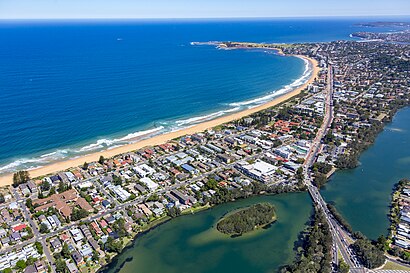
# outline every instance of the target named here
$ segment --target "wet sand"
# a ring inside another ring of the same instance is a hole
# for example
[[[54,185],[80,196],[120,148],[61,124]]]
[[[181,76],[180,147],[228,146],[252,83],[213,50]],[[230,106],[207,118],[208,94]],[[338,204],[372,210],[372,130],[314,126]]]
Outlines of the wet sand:
[[[277,105],[299,94],[311,83],[317,78],[320,70],[316,60],[303,56],[296,56],[309,61],[313,70],[310,78],[301,86],[268,102],[257,107],[245,110],[195,125],[191,127],[172,132],[167,133],[126,145],[109,150],[98,152],[72,159],[66,160],[48,165],[29,171],[32,178],[46,175],[52,173],[64,170],[81,165],[85,162],[90,162],[97,161],[101,155],[107,158],[109,158],[119,154],[130,152],[148,146],[152,146],[162,144],[175,138],[204,131],[222,124],[230,122]],[[0,186],[3,186],[12,184],[12,174],[8,174],[0,177]]]

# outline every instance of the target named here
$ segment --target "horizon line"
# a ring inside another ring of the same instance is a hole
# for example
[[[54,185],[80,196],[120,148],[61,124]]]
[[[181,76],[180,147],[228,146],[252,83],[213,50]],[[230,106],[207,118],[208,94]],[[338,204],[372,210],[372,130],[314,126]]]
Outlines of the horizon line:
[[[326,18],[373,18],[371,17],[379,18],[386,17],[384,18],[395,17],[410,17],[410,14],[405,15],[389,14],[381,14],[377,15],[317,15],[295,16],[250,16],[216,17],[54,17],[42,18],[38,17],[16,18],[0,18],[0,21],[7,21],[14,20],[18,21],[31,20],[93,20],[225,20],[246,19],[250,20],[277,19],[303,19]]]

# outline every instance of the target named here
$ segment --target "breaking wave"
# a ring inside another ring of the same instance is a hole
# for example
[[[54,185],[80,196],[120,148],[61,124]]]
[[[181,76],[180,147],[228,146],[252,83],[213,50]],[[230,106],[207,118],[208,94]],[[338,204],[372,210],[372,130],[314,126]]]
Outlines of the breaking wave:
[[[29,158],[21,158],[5,165],[0,166],[0,174],[11,173],[21,170],[29,170],[41,167],[52,163],[69,159],[100,151],[109,150],[144,139],[168,132],[171,132],[186,128],[202,122],[207,121],[239,111],[252,108],[267,102],[274,98],[287,93],[304,84],[309,78],[312,72],[310,64],[307,60],[303,59],[305,63],[305,69],[301,77],[289,84],[278,90],[272,91],[268,94],[264,96],[249,100],[222,105],[229,108],[208,114],[184,119],[157,122],[161,125],[147,130],[137,131],[119,138],[102,138],[93,143],[88,144],[84,146],[61,149],[43,154],[34,156]]]
[[[273,91],[266,95],[262,97],[256,98],[255,99],[232,103],[228,104],[229,106],[234,107],[243,107],[252,108],[267,102],[273,99],[274,98],[287,93],[301,86],[308,80],[312,73],[312,71],[310,63],[305,59],[301,59],[304,61],[305,65],[305,69],[301,77],[300,77],[291,83],[278,90]]]
[[[227,110],[223,110],[213,113],[206,115],[194,117],[186,119],[174,121],[176,122],[174,123],[180,127],[182,127],[187,125],[191,126],[202,122],[211,120],[225,115],[229,113],[236,112],[240,111],[241,109],[240,107],[236,107]]]
[[[29,158],[24,158],[18,159],[6,165],[0,166],[0,174],[7,173],[11,173],[20,170],[30,170],[38,168],[51,163],[67,159],[78,157],[89,153],[112,149],[118,147],[135,142],[142,139],[151,137],[162,132],[165,127],[161,126],[152,129],[131,133],[121,138],[107,139],[106,138],[100,139],[95,142],[82,147],[74,148],[69,148],[47,153]]]

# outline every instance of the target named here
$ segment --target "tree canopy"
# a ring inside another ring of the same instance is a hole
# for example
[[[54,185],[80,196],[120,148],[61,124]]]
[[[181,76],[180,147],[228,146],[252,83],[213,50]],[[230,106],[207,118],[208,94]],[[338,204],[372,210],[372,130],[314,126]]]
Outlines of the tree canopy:
[[[266,225],[276,220],[276,215],[274,206],[269,203],[259,203],[247,208],[238,211],[228,215],[221,219],[217,224],[217,230],[223,233],[231,235],[241,235],[245,233],[253,230],[258,227]]]
[[[361,238],[356,240],[352,247],[353,249],[364,266],[371,269],[376,268],[384,264],[385,259],[384,252],[376,247],[369,239],[365,238]]]
[[[13,186],[16,187],[21,184],[28,182],[30,180],[30,176],[28,172],[29,171],[19,171],[15,173],[14,172],[13,179]]]
[[[72,212],[71,216],[71,220],[74,221],[76,221],[84,218],[88,216],[88,212],[86,210],[82,209],[75,208]]]
[[[302,232],[303,237],[302,240],[302,248],[293,264],[283,267],[280,272],[283,273],[299,273],[303,272],[316,273],[330,273],[332,270],[330,265],[331,263],[331,255],[332,239],[330,229],[323,212],[316,209],[311,225],[307,232]]]

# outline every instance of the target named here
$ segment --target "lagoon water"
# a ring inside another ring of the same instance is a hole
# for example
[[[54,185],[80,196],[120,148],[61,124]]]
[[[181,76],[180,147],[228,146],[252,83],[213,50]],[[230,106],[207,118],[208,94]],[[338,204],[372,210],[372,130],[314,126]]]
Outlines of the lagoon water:
[[[410,108],[405,108],[398,112],[391,123],[386,126],[384,130],[377,138],[373,146],[363,153],[360,158],[361,165],[355,169],[336,172],[326,186],[321,192],[325,200],[329,202],[334,202],[337,208],[352,226],[354,230],[360,231],[367,236],[373,239],[377,239],[381,235],[387,235],[389,224],[388,215],[392,189],[395,183],[404,178],[410,178]]]
[[[289,85],[302,77],[305,71],[304,61],[294,57],[285,57],[262,51],[222,51],[209,46],[190,46],[191,41],[227,40],[265,42],[309,42],[348,39],[351,32],[365,30],[352,24],[370,19],[299,19],[228,21],[33,21],[0,21],[0,158],[0,174],[26,168],[37,167],[50,162],[124,144],[134,137],[173,130],[261,103],[279,90],[289,89]],[[281,265],[291,262],[294,256],[293,245],[312,211],[311,201],[307,193],[258,197],[218,206],[211,210],[175,219],[138,238],[133,247],[125,251],[107,272],[196,272],[275,272]],[[354,170],[338,172],[322,192],[327,200],[333,201],[354,228],[373,238],[387,232],[388,222],[387,217],[389,197],[392,185],[404,176],[409,176],[410,124],[410,109],[402,111],[377,139],[376,144],[363,154],[360,167]],[[272,202],[277,207],[278,221],[268,229],[239,238],[223,238],[212,231],[212,225],[224,214],[234,209],[262,201]]]
[[[294,250],[294,243],[298,238],[299,233],[307,222],[313,210],[310,198],[307,193],[294,193],[272,196],[260,196],[220,205],[206,211],[173,219],[137,239],[134,246],[126,250],[118,256],[118,260],[103,272],[110,273],[118,272],[125,273],[155,273],[159,272],[174,273],[181,272],[204,273],[225,272],[250,273],[259,273],[276,272],[279,267],[292,261]],[[268,202],[274,204],[279,219],[267,229],[258,230],[237,238],[231,238],[218,232],[213,226],[223,215],[236,209],[248,206],[260,202]]]
[[[364,29],[353,25],[366,19],[311,19],[178,21],[12,21],[2,20],[0,26],[0,174],[17,170],[36,167],[55,161],[125,144],[139,136],[147,136],[188,126],[201,121],[257,105],[272,98],[268,96],[291,89],[290,85],[303,76],[305,65],[303,61],[294,57],[284,57],[262,51],[230,51],[218,50],[210,46],[190,46],[191,41],[227,40],[265,42],[298,42],[329,41],[337,39],[348,39],[351,32]]]
[[[296,193],[271,196],[257,197],[221,205],[207,211],[174,219],[137,239],[134,246],[126,250],[105,272],[110,273],[119,272],[123,273],[140,272],[192,272],[196,273],[215,272],[253,272],[257,273],[274,272],[284,264],[291,262],[294,257],[294,243],[312,212],[311,200],[307,193]],[[390,194],[393,186],[399,179],[410,176],[410,107],[399,111],[392,121],[377,138],[375,144],[362,154],[360,158],[361,165],[356,169],[336,172],[329,183],[321,191],[326,201],[333,202],[354,229],[362,232],[367,236],[375,240],[380,234],[387,234],[389,223],[387,216],[389,210]],[[227,212],[259,202],[267,202],[275,205],[279,220],[268,229],[238,238],[228,238],[211,227]],[[133,258],[127,262],[127,258]]]

